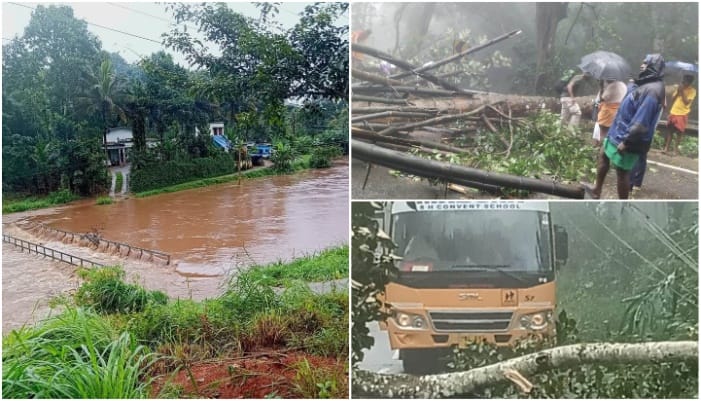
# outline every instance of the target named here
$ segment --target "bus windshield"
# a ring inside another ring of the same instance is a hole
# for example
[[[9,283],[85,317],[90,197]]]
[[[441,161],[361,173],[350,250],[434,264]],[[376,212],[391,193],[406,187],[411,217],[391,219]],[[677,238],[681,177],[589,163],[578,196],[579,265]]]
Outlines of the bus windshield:
[[[514,271],[538,273],[551,270],[551,259],[550,226],[548,214],[543,212],[530,210],[526,211],[429,211],[398,213],[392,217],[392,236],[397,246],[396,254],[403,258],[398,263],[401,270],[414,272],[484,270]]]

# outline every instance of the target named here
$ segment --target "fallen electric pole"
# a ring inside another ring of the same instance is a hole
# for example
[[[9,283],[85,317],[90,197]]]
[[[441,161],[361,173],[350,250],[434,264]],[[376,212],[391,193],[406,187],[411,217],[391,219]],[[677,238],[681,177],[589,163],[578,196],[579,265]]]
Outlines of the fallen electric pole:
[[[458,165],[430,160],[383,148],[356,140],[352,140],[352,157],[373,164],[380,165],[425,178],[436,179],[467,186],[491,186],[533,191],[568,198],[583,199],[586,191],[582,185],[568,185],[537,179],[490,172]],[[471,182],[478,185],[470,185]]]

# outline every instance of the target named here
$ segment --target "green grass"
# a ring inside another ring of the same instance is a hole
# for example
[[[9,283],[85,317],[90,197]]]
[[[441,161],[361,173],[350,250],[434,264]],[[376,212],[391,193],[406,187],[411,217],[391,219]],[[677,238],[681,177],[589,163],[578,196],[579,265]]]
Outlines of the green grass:
[[[4,214],[44,208],[71,202],[81,198],[65,189],[63,190],[54,192],[44,197],[39,197],[33,196],[20,199],[9,196],[3,196],[3,206],[2,213]]]
[[[113,203],[113,201],[111,197],[107,196],[102,196],[97,198],[96,203],[98,205],[108,205]]]
[[[124,177],[122,172],[116,172],[115,185],[115,193],[121,193],[121,192],[123,185]]]
[[[41,322],[35,327],[16,330],[3,337],[2,398],[144,398],[155,395],[149,392],[150,378],[188,368],[193,362],[226,358],[249,351],[273,348],[282,352],[289,348],[315,355],[347,360],[349,307],[347,290],[340,289],[324,294],[314,294],[303,281],[295,280],[282,291],[261,283],[252,273],[244,272],[232,277],[223,294],[215,298],[202,301],[167,299],[164,294],[146,290],[136,285],[123,282],[124,272],[119,268],[114,267],[80,271],[84,282],[71,299],[64,303],[66,310],[58,316]],[[296,382],[299,392],[311,396],[340,398],[348,372],[316,370],[309,365],[292,367],[300,372]],[[310,269],[326,269],[327,264],[335,267],[322,275],[328,279],[347,275],[347,268],[348,246],[343,246],[286,265],[292,272],[304,266]],[[187,397],[170,387],[161,396],[179,394]]]
[[[248,272],[249,277],[253,280],[260,282],[262,285],[273,286],[282,286],[288,281],[297,279],[309,282],[317,282],[334,280],[348,277],[348,246],[343,246],[322,251],[318,254],[297,259],[289,263],[284,263],[280,262],[264,266],[254,266]]]
[[[8,398],[142,398],[147,396],[148,380],[142,380],[143,375],[153,361],[153,355],[137,343],[131,334],[124,332],[119,334],[107,319],[82,308],[70,308],[63,313],[44,322],[35,328],[13,331],[3,339],[2,397]]]

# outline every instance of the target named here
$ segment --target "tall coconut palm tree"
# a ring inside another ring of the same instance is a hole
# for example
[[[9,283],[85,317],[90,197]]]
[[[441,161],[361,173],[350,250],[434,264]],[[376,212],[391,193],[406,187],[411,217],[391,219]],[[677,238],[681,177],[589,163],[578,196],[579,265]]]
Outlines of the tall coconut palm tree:
[[[107,156],[107,133],[109,129],[109,122],[113,111],[117,112],[123,120],[125,119],[124,112],[118,105],[116,99],[121,93],[122,89],[120,83],[109,58],[104,58],[98,70],[90,73],[88,79],[91,84],[89,88],[88,97],[93,107],[99,111],[103,122],[103,145],[106,158]]]

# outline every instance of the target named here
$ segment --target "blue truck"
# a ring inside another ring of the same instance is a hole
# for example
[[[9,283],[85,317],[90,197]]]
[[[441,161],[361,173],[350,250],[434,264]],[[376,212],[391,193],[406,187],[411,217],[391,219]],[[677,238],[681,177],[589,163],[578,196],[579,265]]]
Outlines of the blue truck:
[[[270,159],[272,152],[272,145],[269,143],[248,143],[247,146],[248,151],[248,155],[254,165],[262,165],[264,159]]]

